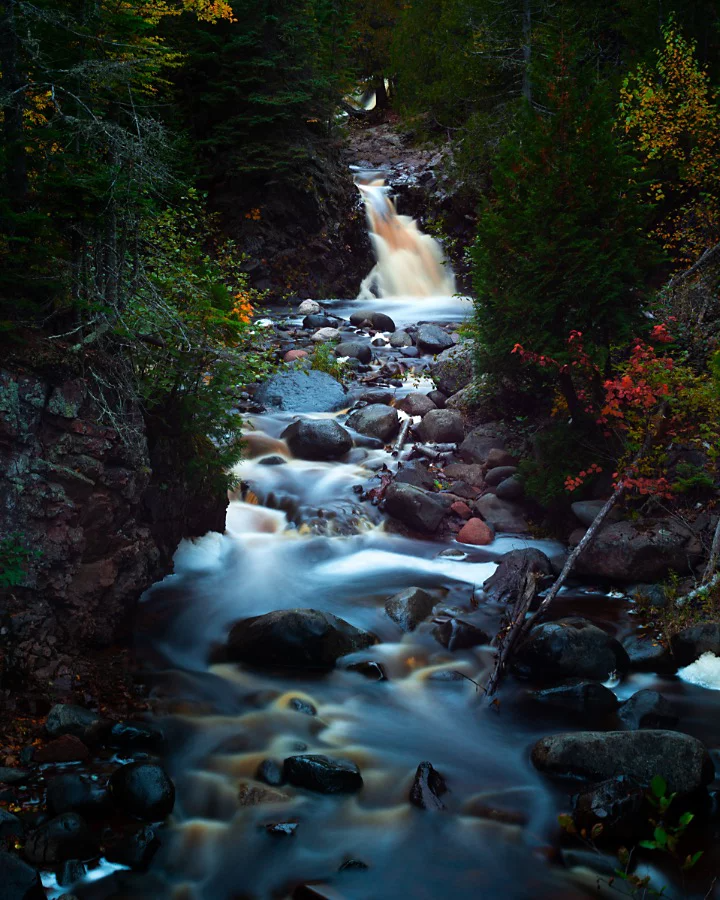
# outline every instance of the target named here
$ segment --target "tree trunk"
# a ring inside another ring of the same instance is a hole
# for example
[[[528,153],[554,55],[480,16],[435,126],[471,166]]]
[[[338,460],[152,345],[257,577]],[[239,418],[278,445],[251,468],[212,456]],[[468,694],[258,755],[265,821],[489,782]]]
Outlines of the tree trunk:
[[[384,75],[381,73],[375,80],[374,88],[375,88],[376,103],[375,110],[382,111],[389,109],[389,97],[387,91]]]

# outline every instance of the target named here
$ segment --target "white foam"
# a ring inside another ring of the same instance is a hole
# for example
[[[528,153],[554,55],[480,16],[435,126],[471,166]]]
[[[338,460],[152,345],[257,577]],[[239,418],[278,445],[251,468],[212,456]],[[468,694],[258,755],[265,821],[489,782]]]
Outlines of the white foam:
[[[695,662],[679,670],[677,674],[680,679],[694,685],[712,690],[720,690],[720,657],[708,651],[700,656]]]

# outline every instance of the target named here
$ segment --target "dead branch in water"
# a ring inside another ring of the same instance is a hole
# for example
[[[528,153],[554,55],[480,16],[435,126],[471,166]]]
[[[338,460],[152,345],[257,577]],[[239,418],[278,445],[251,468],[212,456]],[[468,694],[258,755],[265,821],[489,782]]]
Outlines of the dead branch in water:
[[[398,437],[392,451],[392,456],[397,456],[402,449],[406,441],[412,420],[409,417],[403,421]]]

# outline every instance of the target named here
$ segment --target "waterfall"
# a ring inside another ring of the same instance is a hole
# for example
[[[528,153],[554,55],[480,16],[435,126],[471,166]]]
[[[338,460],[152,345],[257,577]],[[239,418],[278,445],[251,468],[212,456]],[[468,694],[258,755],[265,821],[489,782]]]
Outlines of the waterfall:
[[[389,195],[389,189],[381,178],[367,183],[357,183],[365,205],[369,234],[377,262],[361,285],[359,299],[369,299],[377,297],[418,297],[449,296],[455,293],[455,277],[438,241],[431,236],[420,232],[416,222],[411,217],[398,214]]]

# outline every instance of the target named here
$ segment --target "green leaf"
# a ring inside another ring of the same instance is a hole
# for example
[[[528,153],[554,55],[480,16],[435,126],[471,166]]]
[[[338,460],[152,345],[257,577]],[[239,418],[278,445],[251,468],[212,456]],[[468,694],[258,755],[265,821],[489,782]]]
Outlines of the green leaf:
[[[601,823],[596,823],[591,830],[591,838],[596,839],[602,835],[604,828]]]
[[[638,846],[647,849],[658,849],[658,844],[654,841],[647,840],[643,840],[638,842]]]
[[[658,798],[661,798],[665,796],[667,789],[667,782],[661,775],[655,775],[651,782],[651,789],[654,796]]]
[[[682,870],[687,870],[695,866],[695,865],[703,855],[704,851],[701,850],[691,855],[687,856],[682,866]]]
[[[664,848],[668,842],[668,834],[662,826],[657,826],[654,831],[654,837],[655,841],[660,848]]]
[[[576,834],[576,828],[572,816],[568,814],[561,814],[557,817],[561,828],[565,831],[570,834]]]
[[[679,822],[679,826],[683,827],[687,827],[694,818],[694,814],[690,812],[686,812],[681,815]]]

